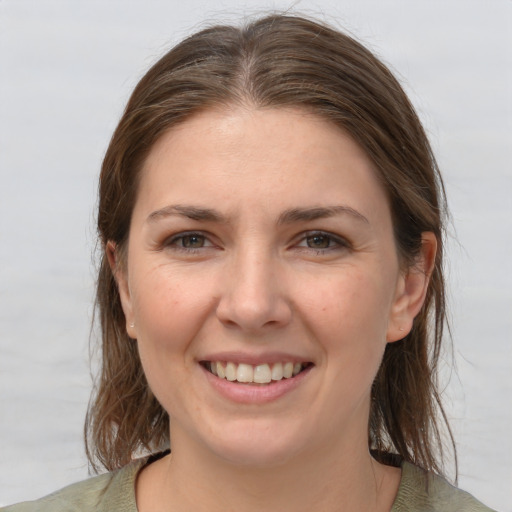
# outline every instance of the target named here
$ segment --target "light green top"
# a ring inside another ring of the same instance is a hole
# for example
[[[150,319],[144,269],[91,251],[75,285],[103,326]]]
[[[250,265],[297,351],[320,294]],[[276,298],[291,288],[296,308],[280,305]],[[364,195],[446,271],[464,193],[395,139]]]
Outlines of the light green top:
[[[139,459],[117,471],[97,476],[69,486],[39,500],[1,508],[0,512],[137,512],[135,496],[135,478],[148,459]],[[402,476],[396,499],[390,512],[494,512],[479,502],[469,494],[452,486],[444,479],[436,475],[427,476],[425,471],[405,461],[402,465]]]

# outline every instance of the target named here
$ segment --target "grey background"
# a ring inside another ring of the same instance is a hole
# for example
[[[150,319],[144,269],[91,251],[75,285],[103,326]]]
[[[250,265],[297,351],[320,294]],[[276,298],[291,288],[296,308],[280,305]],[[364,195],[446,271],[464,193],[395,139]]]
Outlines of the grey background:
[[[352,32],[384,58],[403,82],[424,121],[444,173],[453,217],[449,247],[452,318],[457,374],[445,366],[447,410],[459,445],[460,485],[497,510],[512,512],[512,275],[510,260],[512,249],[512,4],[511,0],[407,1],[335,0],[291,2],[249,1],[102,1],[0,0],[0,505],[22,500],[33,499],[88,475],[82,444],[82,425],[91,386],[88,362],[88,340],[92,311],[94,276],[94,211],[98,171],[104,151],[130,91],[145,70],[167,48],[208,20],[224,21],[274,8],[315,15]]]

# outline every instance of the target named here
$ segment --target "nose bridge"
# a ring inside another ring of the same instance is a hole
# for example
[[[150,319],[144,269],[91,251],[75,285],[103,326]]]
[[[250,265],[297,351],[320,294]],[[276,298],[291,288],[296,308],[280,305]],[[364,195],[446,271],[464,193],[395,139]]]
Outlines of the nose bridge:
[[[218,316],[223,322],[234,325],[246,330],[257,330],[263,327],[285,325],[290,319],[291,311],[286,299],[286,293],[283,285],[281,265],[277,256],[271,249],[262,244],[256,241],[242,244],[238,250],[234,252],[226,268],[225,285],[218,307]]]

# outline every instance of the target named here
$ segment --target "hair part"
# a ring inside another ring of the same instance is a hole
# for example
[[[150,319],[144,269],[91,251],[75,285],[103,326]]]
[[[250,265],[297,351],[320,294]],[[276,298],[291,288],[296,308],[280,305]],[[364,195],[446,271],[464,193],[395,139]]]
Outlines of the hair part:
[[[107,242],[113,242],[121,258],[126,245],[142,167],[155,142],[166,132],[199,112],[210,109],[249,106],[256,108],[303,108],[342,128],[362,147],[373,163],[390,203],[397,249],[404,268],[413,266],[420,252],[423,232],[434,232],[438,245],[436,259],[424,305],[414,322],[412,330],[403,340],[387,345],[381,366],[373,384],[368,434],[370,447],[377,458],[384,461],[387,454],[397,453],[402,459],[443,474],[443,422],[455,456],[455,447],[442,405],[437,378],[446,314],[443,256],[444,216],[446,208],[443,184],[433,153],[418,117],[400,85],[388,69],[368,50],[352,38],[321,23],[295,16],[270,15],[242,27],[214,26],[190,36],[167,53],[150,69],[135,88],[108,147],[101,170],[99,193],[98,230],[103,253],[98,276],[96,302],[101,328],[102,363],[95,393],[90,403],[85,429],[87,455],[93,468],[115,469],[127,464],[139,450],[156,451],[169,445],[169,418],[150,390],[143,371],[135,342],[128,337],[116,281],[105,254]]]

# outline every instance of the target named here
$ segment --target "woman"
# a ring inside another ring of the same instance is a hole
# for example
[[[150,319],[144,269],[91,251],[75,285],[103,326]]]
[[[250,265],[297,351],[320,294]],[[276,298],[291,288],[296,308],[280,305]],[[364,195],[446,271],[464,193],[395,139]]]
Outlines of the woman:
[[[438,418],[445,420],[435,379],[445,316],[442,257],[444,194],[436,163],[420,123],[399,84],[377,58],[348,36],[304,18],[271,15],[242,28],[214,27],[187,38],[153,66],[136,87],[107,150],[101,174],[98,225],[104,254],[98,280],[97,300],[103,335],[103,363],[97,391],[89,410],[86,426],[88,457],[95,468],[106,467],[110,473],[74,485],[34,503],[15,506],[5,510],[125,510],[129,511],[242,510],[370,510],[374,511],[489,510],[467,494],[450,486],[442,477],[444,448]],[[139,451],[155,454],[132,461]]]

